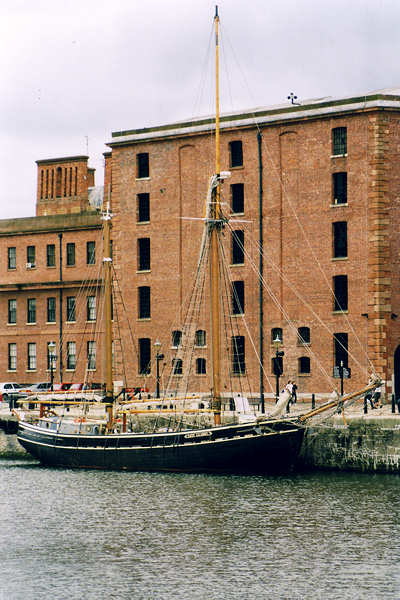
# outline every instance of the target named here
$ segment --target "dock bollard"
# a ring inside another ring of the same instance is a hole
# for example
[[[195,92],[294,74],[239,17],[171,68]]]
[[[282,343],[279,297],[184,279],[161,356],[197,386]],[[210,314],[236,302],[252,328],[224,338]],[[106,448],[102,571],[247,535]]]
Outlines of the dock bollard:
[[[368,402],[366,397],[364,397],[364,399],[363,410],[364,414],[368,414]]]
[[[315,409],[315,395],[313,392],[312,397],[312,403],[311,408],[312,410]]]
[[[395,396],[393,393],[391,396],[391,412],[394,413],[395,413]]]

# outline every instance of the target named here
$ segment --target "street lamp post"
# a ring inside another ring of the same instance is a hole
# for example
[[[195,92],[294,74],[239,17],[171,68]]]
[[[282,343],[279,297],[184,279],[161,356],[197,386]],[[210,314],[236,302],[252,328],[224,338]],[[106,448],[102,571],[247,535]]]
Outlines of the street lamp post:
[[[275,340],[273,340],[276,349],[275,356],[273,360],[274,373],[276,378],[276,383],[275,402],[277,403],[279,399],[279,379],[283,372],[283,360],[284,352],[279,350],[280,344],[281,346],[282,341],[277,333]]]
[[[156,347],[156,399],[160,398],[160,377],[159,366],[159,362],[164,359],[164,354],[160,353],[159,351],[161,346],[161,342],[158,339],[154,344],[155,349]]]
[[[54,370],[56,358],[56,353],[55,355],[56,347],[56,343],[53,341],[48,344],[49,357],[50,367],[50,390],[53,391],[54,381]]]

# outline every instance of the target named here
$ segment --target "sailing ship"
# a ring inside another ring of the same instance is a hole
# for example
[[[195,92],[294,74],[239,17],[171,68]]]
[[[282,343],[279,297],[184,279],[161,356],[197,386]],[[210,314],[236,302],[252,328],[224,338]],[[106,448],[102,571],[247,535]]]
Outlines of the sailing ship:
[[[33,420],[24,415],[19,420],[18,440],[28,452],[46,466],[144,471],[228,473],[272,473],[285,471],[293,467],[298,457],[307,421],[315,414],[315,410],[299,418],[280,415],[288,400],[287,392],[282,395],[274,411],[275,416],[243,417],[230,423],[223,423],[221,418],[223,398],[221,390],[221,333],[220,238],[227,218],[221,208],[221,188],[223,181],[229,174],[221,171],[220,157],[219,104],[219,40],[218,32],[219,18],[217,9],[214,17],[216,45],[216,102],[215,135],[216,152],[215,173],[210,179],[199,263],[207,253],[209,260],[209,279],[210,299],[212,384],[209,401],[209,408],[214,422],[201,426],[176,417],[177,403],[168,407],[174,414],[174,419],[161,427],[156,424],[151,431],[136,431],[131,422],[132,404],[118,402],[114,396],[112,358],[112,263],[110,237],[111,213],[109,199],[103,215],[104,231],[104,267],[106,375],[105,392],[103,399],[105,416],[93,415],[93,404],[82,401],[83,414],[66,416],[44,411],[43,407],[51,405],[50,401],[42,401],[39,417]],[[327,409],[336,410],[343,402],[343,398],[336,398],[326,404]]]

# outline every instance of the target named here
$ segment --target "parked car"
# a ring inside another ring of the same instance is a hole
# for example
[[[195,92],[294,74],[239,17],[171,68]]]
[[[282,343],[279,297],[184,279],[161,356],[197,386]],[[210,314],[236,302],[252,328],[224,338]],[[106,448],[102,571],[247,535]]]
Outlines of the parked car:
[[[30,388],[32,393],[40,392],[44,392],[50,390],[51,385],[50,382],[42,382],[40,383],[32,384]]]
[[[24,390],[24,386],[21,384],[13,382],[5,382],[0,384],[0,389],[1,401],[8,402],[11,396],[27,397],[27,394]]]

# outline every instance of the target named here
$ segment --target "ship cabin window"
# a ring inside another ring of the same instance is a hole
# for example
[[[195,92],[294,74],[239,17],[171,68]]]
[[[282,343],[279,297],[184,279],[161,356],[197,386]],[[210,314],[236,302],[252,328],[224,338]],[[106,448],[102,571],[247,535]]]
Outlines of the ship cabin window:
[[[66,300],[66,311],[67,313],[66,318],[67,322],[75,322],[76,320],[76,298],[74,297],[67,297]]]
[[[75,243],[67,243],[66,248],[66,262],[67,266],[74,266],[75,264]]]
[[[96,370],[96,341],[88,341],[87,344],[87,369],[90,370]]]
[[[283,332],[282,328],[274,328],[272,329],[271,330],[271,343],[275,343],[277,339],[279,339],[279,343],[282,344],[283,344]]]
[[[196,361],[196,374],[202,375],[206,374],[206,359],[204,358],[197,358]]]
[[[16,247],[8,247],[8,269],[16,269]]]
[[[204,330],[197,330],[195,334],[195,346],[199,347],[203,347],[206,346],[206,331]]]
[[[180,346],[182,342],[182,332],[179,330],[174,330],[172,333],[172,347],[175,348],[176,348]]]
[[[27,323],[33,324],[36,323],[36,299],[34,298],[28,298],[27,301]]]
[[[231,184],[231,209],[232,213],[236,214],[240,214],[244,213],[244,184],[242,183]]]
[[[17,314],[17,300],[15,299],[9,299],[8,302],[8,324],[16,324]]]
[[[27,369],[30,370],[36,370],[37,362],[36,355],[37,357],[36,350],[36,343],[28,343],[27,346]]]
[[[67,369],[70,370],[75,370],[76,364],[76,342],[70,341],[72,342],[67,342]]]
[[[179,359],[175,358],[172,360],[173,374],[176,375],[182,375],[183,373],[183,364],[182,359]]]
[[[55,244],[48,244],[46,248],[46,263],[48,267],[55,267]]]
[[[347,223],[348,222],[344,221],[332,223],[333,250],[333,258],[346,258],[348,254],[347,251]]]
[[[95,241],[88,241],[86,246],[87,250],[87,254],[86,259],[87,265],[94,265],[95,263]]]
[[[137,241],[137,265],[138,271],[146,271],[150,270],[151,266],[151,257],[150,242],[150,238],[139,238]]]
[[[298,373],[301,374],[309,374],[310,372],[310,358],[307,356],[303,356],[298,359]]]
[[[308,327],[299,327],[298,330],[298,343],[299,345],[303,345],[310,344],[310,328]]]
[[[337,205],[338,204],[347,204],[347,172],[339,172],[337,173],[333,173],[333,204]]]
[[[348,369],[348,333],[336,333],[333,335],[334,351],[334,366],[338,367],[342,366]]]
[[[146,375],[150,374],[151,370],[151,342],[149,338],[139,338],[139,374]]]
[[[333,311],[346,311],[348,308],[348,282],[347,275],[338,275],[333,277],[334,304]]]
[[[94,296],[88,296],[87,299],[87,321],[95,321],[96,319],[96,297]]]
[[[236,315],[240,314],[244,314],[245,301],[245,297],[244,282],[242,281],[232,281],[232,314]]]
[[[138,319],[149,319],[151,315],[151,292],[149,286],[142,286],[138,288]]]
[[[138,179],[143,178],[148,178],[149,176],[149,154],[147,153],[140,153],[138,154],[137,155],[137,177]]]
[[[332,130],[332,152],[333,156],[339,156],[347,154],[347,127],[337,127]]]
[[[35,246],[27,246],[27,268],[34,268],[35,266],[35,255],[36,253]]]
[[[229,142],[230,164],[231,168],[243,166],[243,156],[242,141],[238,140]]]
[[[137,222],[150,222],[150,197],[149,193],[142,193],[137,195]]]
[[[244,336],[232,336],[232,370],[233,374],[237,375],[241,375],[245,373],[245,340]]]
[[[232,232],[232,239],[231,243],[232,253],[232,264],[244,264],[244,230],[236,230]]]
[[[52,323],[56,322],[56,298],[54,297],[48,297],[47,300],[47,323]]]
[[[15,343],[9,343],[8,346],[8,370],[11,371],[16,371],[17,367],[17,344]]]

